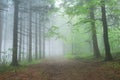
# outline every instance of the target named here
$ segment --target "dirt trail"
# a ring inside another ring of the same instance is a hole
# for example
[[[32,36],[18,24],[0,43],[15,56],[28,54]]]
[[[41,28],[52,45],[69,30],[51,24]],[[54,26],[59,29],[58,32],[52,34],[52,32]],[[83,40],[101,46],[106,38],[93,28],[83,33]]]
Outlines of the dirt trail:
[[[105,68],[100,64],[104,64],[103,63],[99,63],[93,62],[90,63],[85,61],[71,60],[66,59],[62,58],[64,59],[47,59],[42,62],[42,63],[34,65],[29,66],[27,69],[20,71],[15,72],[5,73],[1,75],[0,76],[0,80],[120,80],[120,77],[118,76],[113,76],[115,75],[113,70],[106,68]]]

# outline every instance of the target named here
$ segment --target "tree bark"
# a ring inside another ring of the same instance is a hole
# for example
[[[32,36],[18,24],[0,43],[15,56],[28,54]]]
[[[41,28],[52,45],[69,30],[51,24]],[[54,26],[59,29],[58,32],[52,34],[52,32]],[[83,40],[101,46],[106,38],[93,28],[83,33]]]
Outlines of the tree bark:
[[[29,4],[30,9],[29,16],[29,52],[28,61],[31,62],[32,60],[32,17],[31,4],[32,4],[30,0],[30,6]]]
[[[28,32],[25,31],[26,27],[25,22],[26,24],[25,20],[22,24],[23,24],[22,27],[22,33],[27,35],[25,36],[24,34],[22,37],[22,48],[23,46],[22,51],[22,57],[21,55],[23,61],[25,58],[25,47],[26,47],[27,50],[26,50],[26,54],[27,52],[28,49],[27,48],[28,47],[24,45],[27,45],[27,43],[25,43],[26,40],[28,36]],[[27,19],[26,18],[24,12],[23,15],[23,20]],[[24,30],[23,31],[23,29],[24,29]]]
[[[45,58],[45,26],[43,26],[43,58]]]
[[[42,57],[41,52],[41,18],[40,20],[41,17],[39,12],[39,59],[43,58]]]
[[[93,46],[94,56],[97,58],[101,57],[100,52],[98,46],[98,44],[96,32],[95,19],[94,11],[94,7],[93,5],[90,9],[90,19],[92,20],[91,23],[92,36],[92,40]]]
[[[0,12],[0,63],[1,61],[1,55],[2,43],[2,12]]]
[[[13,35],[13,48],[12,61],[11,65],[14,66],[18,66],[17,54],[18,46],[18,33],[17,35],[18,31],[18,17],[19,5],[18,7],[19,4],[17,0],[14,0],[14,22]]]
[[[21,54],[22,44],[22,26],[23,28],[22,21],[22,13],[21,11],[20,18],[20,35],[19,48],[19,61],[21,61],[21,56],[22,52]]]
[[[101,4],[103,4],[101,6],[102,16],[103,30],[103,36],[105,48],[105,61],[113,60],[110,49],[109,41],[108,36],[108,28],[106,16],[106,11],[105,4],[105,0],[101,0]]]
[[[0,11],[0,61],[1,59],[1,53],[2,41],[2,13]]]
[[[36,22],[35,33],[35,58],[37,61],[38,57],[38,49],[37,44],[38,46],[38,40],[37,39],[38,35],[37,28],[38,30],[37,25],[37,21],[38,23],[37,16],[37,12],[36,15],[36,19],[35,24]]]

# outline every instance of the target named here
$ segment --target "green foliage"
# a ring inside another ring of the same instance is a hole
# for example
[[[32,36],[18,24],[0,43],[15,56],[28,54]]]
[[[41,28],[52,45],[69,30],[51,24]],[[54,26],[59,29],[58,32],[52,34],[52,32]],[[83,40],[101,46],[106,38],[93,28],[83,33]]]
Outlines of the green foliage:
[[[37,64],[41,62],[43,60],[34,60],[31,62],[23,61],[19,64],[25,67],[33,64]]]
[[[55,2],[55,0],[48,0],[49,3],[54,4]]]
[[[81,6],[77,6],[79,5],[73,7],[67,8],[66,13],[71,16],[73,15],[76,16],[77,15],[78,16],[82,14],[86,14],[88,10],[86,7],[85,5],[85,7]]]
[[[56,26],[52,26],[48,31],[48,32],[46,36],[47,37],[53,37],[58,34],[58,29],[60,28]]]
[[[104,65],[107,67],[113,69],[119,69],[120,68],[120,64],[117,60],[116,62],[112,61],[114,62],[108,62]]]
[[[1,65],[0,68],[0,73],[11,70],[13,70],[13,68],[6,65]]]
[[[22,70],[26,67],[23,66],[15,67],[7,65],[0,65],[0,73],[9,72],[9,71],[14,72],[20,70]]]
[[[93,55],[89,53],[76,54],[71,53],[67,53],[66,55],[65,53],[65,57],[71,59],[89,59],[93,58]]]
[[[65,53],[65,57],[70,59],[74,59],[76,56],[75,55],[71,53],[67,53],[66,55]]]
[[[13,72],[21,70],[23,70],[30,65],[37,64],[41,62],[41,60],[36,61],[36,60],[31,61],[33,62],[22,61],[18,67],[14,67],[9,65],[10,64],[4,64],[0,65],[0,73],[6,72],[10,71]]]
[[[50,38],[55,37],[57,39],[61,39],[65,40],[66,39],[59,31],[59,27],[57,26],[52,26],[48,31],[46,35],[46,38]]]
[[[120,15],[120,9],[114,9],[113,11],[113,15],[114,14]]]
[[[113,26],[113,28],[109,28],[109,38],[111,47],[113,52],[117,50],[118,49],[119,51],[120,45],[119,46],[120,40],[120,28],[118,27],[114,28]]]
[[[92,36],[91,33],[91,28],[90,24],[91,22],[95,22],[96,26],[97,36],[100,49],[102,53],[104,53],[103,42],[102,37],[103,39],[103,32],[101,20],[101,0],[72,0],[70,1],[66,0],[65,4],[64,2],[65,13],[71,18],[72,18],[72,21],[71,22],[73,25],[71,29],[72,34],[71,32],[72,37],[71,40],[71,45],[72,43],[75,47],[74,51],[75,50],[76,52],[75,53],[81,54],[81,49],[83,49],[82,47],[87,45],[88,46],[92,46],[91,44],[87,44],[88,42],[90,43],[93,41],[90,41]],[[106,12],[108,20],[108,25],[110,26],[109,29],[109,39],[112,50],[112,52],[116,51],[116,50],[118,51],[120,47],[119,42],[120,44],[119,36],[120,38],[120,30],[119,28],[115,28],[115,26],[119,26],[119,12],[120,14],[119,4],[120,2],[118,0],[114,0],[110,1],[111,0],[106,0],[105,2],[106,8]],[[90,16],[90,11],[91,7],[94,7],[95,19],[96,20],[91,20],[89,16]],[[88,48],[85,49],[88,50]],[[112,27],[114,28],[111,28]]]

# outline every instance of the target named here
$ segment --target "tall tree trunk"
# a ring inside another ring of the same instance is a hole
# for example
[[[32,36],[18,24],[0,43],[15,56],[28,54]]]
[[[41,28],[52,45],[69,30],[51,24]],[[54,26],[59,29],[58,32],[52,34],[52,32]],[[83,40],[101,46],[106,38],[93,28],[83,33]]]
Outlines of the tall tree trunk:
[[[29,31],[27,34],[27,58],[29,61]]]
[[[21,61],[21,55],[22,43],[22,34],[23,36],[22,31],[22,26],[23,28],[22,22],[23,18],[22,20],[22,11],[20,14],[20,35],[19,40],[20,38],[19,45],[19,61]]]
[[[24,25],[22,26],[22,32],[23,34],[26,34],[22,36],[22,46],[23,48],[22,48],[23,50],[22,50],[22,56],[21,57],[22,57],[22,60],[24,60],[25,59],[25,45],[27,45],[27,43],[24,42],[25,42],[28,36],[28,32],[26,32],[26,26],[25,23],[27,22],[25,20],[26,19],[25,14],[23,13],[23,20],[24,20],[24,22],[22,23]],[[27,49],[27,46],[26,46],[26,49]],[[27,50],[26,50],[26,53],[27,53]]]
[[[71,37],[72,39],[72,45],[71,43],[72,49],[72,54],[76,54],[74,52],[74,41],[73,32]]]
[[[29,4],[30,9],[29,16],[29,52],[28,61],[31,62],[32,60],[32,17],[31,4],[32,4],[30,0],[30,6]]]
[[[37,40],[38,34],[37,30],[38,28],[37,27],[38,23],[37,16],[37,12],[36,14],[36,18],[35,25],[36,23],[35,32],[35,58],[37,61],[38,57],[38,46],[37,48],[38,42],[38,38]]]
[[[49,58],[51,55],[51,40],[49,38]]]
[[[92,21],[91,22],[92,36],[93,47],[94,55],[96,58],[101,57],[100,52],[98,46],[98,44],[96,32],[95,19],[94,11],[94,7],[92,6],[90,9],[90,17]]]
[[[2,12],[0,12],[0,63],[1,61],[1,55],[2,43]]]
[[[39,59],[43,58],[42,57],[41,52],[41,17],[39,12]]]
[[[25,46],[26,44],[25,43],[26,35],[28,38],[28,32],[25,31],[25,27],[26,29],[25,25],[25,21],[24,20],[23,30],[24,28],[23,33],[24,35],[22,37],[22,45],[23,49],[22,54],[22,60],[24,60],[25,56]],[[23,19],[25,20],[25,15]],[[26,46],[26,47],[27,47],[28,46]]]
[[[23,61],[25,57],[25,36],[23,36],[22,39],[22,48],[23,46],[22,50],[23,48],[22,53],[22,57],[21,55]]]
[[[109,42],[108,35],[108,28],[106,16],[106,11],[105,4],[105,0],[101,0],[101,4],[103,4],[101,6],[102,16],[103,30],[103,35],[105,48],[105,60],[108,61],[113,59],[111,54]]]
[[[12,61],[11,65],[14,66],[18,66],[17,54],[18,46],[18,17],[19,5],[18,7],[19,4],[17,0],[14,0],[14,22],[13,35],[13,48]]]
[[[43,58],[45,58],[45,26],[43,26]]]

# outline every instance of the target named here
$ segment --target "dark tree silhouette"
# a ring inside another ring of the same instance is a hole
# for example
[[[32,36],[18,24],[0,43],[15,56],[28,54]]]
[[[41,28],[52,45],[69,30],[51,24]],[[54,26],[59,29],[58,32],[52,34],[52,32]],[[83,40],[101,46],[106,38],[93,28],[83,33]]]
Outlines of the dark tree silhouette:
[[[0,12],[0,62],[1,60],[1,53],[2,41],[2,12]]]
[[[36,25],[35,30],[35,58],[37,61],[38,57],[38,46],[37,48],[38,44],[38,31],[37,33],[38,29],[38,21],[37,17],[38,19],[37,13],[36,11],[36,15],[35,13],[36,17],[35,23],[36,21],[35,25],[36,23],[35,27]]]
[[[32,4],[30,0],[29,5],[30,10],[29,13],[29,52],[28,61],[31,62],[32,60],[32,9],[31,11],[32,7]]]
[[[90,9],[90,15],[91,23],[92,37],[93,47],[94,55],[96,58],[101,57],[100,52],[98,46],[97,36],[95,23],[95,19],[94,10],[95,10],[93,5]]]
[[[106,16],[106,11],[105,4],[105,0],[101,0],[101,6],[102,16],[103,30],[103,35],[105,48],[105,60],[108,61],[113,59],[111,54],[109,42],[108,35],[108,28]]]
[[[18,17],[19,5],[19,1],[18,0],[14,0],[14,22],[13,35],[13,48],[12,61],[11,65],[14,66],[18,66],[17,54],[18,46],[18,33],[17,35],[18,31]]]

